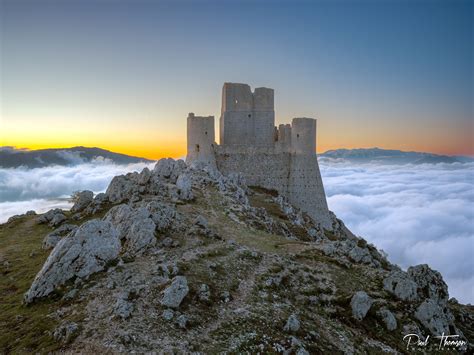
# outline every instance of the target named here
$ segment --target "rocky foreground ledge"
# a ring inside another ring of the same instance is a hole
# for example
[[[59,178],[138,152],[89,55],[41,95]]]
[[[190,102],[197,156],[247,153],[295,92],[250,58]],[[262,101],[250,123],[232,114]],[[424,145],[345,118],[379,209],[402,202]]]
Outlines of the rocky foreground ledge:
[[[455,351],[472,349],[474,316],[473,308],[449,299],[447,286],[440,273],[424,265],[410,267],[407,272],[392,264],[373,246],[355,236],[332,214],[332,231],[322,229],[318,223],[291,205],[274,191],[248,187],[240,175],[222,176],[218,171],[205,167],[187,167],[181,160],[163,159],[151,170],[114,177],[105,194],[94,195],[89,191],[77,193],[72,211],[52,210],[40,216],[31,213],[15,217],[0,227],[0,262],[2,268],[0,312],[0,352],[43,351],[60,350],[71,352],[121,352],[208,353],[231,352],[303,354],[336,352],[351,353],[397,353],[412,350],[430,351],[438,348],[440,340],[429,340],[442,334],[458,335],[457,343],[443,349]],[[406,334],[412,334],[408,345]]]

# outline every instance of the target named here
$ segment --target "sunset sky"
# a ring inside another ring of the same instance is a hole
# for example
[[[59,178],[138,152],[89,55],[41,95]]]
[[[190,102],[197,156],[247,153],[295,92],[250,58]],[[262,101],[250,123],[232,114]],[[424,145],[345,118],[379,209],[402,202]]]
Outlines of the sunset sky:
[[[0,0],[0,83],[1,115],[0,144],[32,149],[52,147],[95,146],[119,152],[152,158],[185,156],[186,120],[188,112],[204,115],[215,115],[218,124],[222,83],[227,82],[245,82],[253,87],[264,86],[275,88],[276,124],[285,123],[298,116],[318,118],[318,152],[338,148],[375,147],[452,154],[474,155],[473,70],[473,1],[463,1],[301,1],[114,1],[110,0],[46,1]]]

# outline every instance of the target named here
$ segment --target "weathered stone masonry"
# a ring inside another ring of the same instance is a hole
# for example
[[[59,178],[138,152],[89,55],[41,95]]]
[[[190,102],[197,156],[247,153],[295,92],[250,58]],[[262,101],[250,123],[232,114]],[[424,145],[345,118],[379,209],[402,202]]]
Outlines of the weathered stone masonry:
[[[311,118],[294,118],[291,125],[282,124],[275,128],[274,91],[268,88],[256,88],[253,93],[247,84],[225,83],[222,92],[222,108],[220,120],[220,145],[215,143],[214,132],[214,116],[202,117],[189,113],[187,125],[187,164],[203,163],[215,166],[224,174],[239,172],[245,176],[248,185],[274,189],[288,198],[291,203],[305,211],[325,228],[330,229],[331,223],[316,153],[316,120]]]

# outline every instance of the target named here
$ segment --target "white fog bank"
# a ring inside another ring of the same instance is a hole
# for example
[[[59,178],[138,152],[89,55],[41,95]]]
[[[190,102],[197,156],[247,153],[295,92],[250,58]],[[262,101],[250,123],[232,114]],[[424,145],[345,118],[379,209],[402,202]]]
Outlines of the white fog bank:
[[[450,296],[455,297],[464,303],[474,303],[474,164],[470,163],[409,165],[376,165],[370,164],[360,165],[323,161],[320,166],[330,209],[357,235],[363,237],[377,247],[388,253],[390,261],[405,267],[424,263],[441,272],[449,287]]]
[[[140,171],[145,167],[153,168],[155,163],[141,163],[126,165],[119,165],[111,163],[106,160],[98,160],[91,163],[68,166],[54,166],[42,168],[28,169],[24,168],[0,169],[0,223],[4,223],[10,216],[24,213],[30,210],[34,210],[38,213],[42,213],[52,208],[70,208],[72,205],[66,200],[73,192],[83,190],[91,190],[97,193],[105,191],[108,185],[114,176],[134,171]]]

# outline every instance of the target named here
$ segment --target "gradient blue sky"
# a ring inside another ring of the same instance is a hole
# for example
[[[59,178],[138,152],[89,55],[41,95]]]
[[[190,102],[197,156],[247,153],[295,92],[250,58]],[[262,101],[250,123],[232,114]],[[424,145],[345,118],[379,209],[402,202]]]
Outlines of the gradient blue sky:
[[[473,79],[473,1],[467,1],[252,1],[45,1],[1,0],[1,144],[32,148],[82,145],[95,145],[123,152],[157,158],[166,155],[179,156],[185,153],[185,119],[188,113],[220,115],[220,88],[225,81],[248,83],[253,86],[267,86],[276,89],[276,123],[288,122],[295,116],[318,117],[318,150],[374,146],[452,154],[474,154]]]

